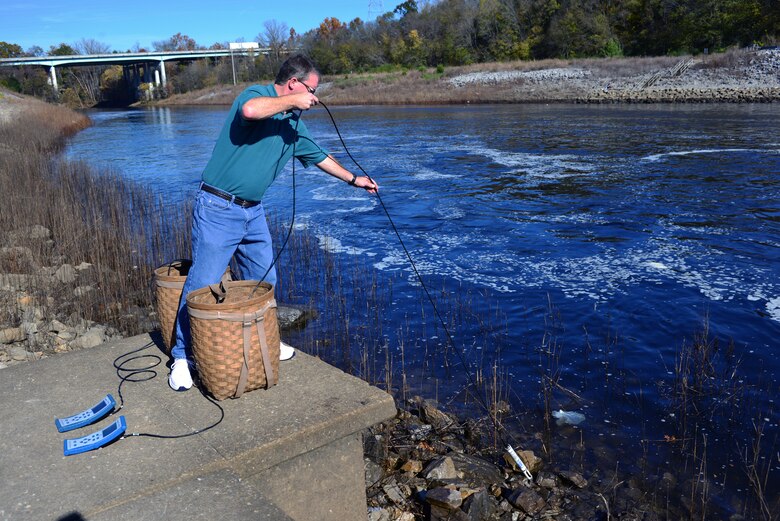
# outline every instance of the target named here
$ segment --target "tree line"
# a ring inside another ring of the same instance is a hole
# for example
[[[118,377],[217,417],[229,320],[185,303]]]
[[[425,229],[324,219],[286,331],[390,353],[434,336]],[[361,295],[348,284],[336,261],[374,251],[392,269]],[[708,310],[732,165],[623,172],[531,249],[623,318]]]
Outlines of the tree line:
[[[597,57],[691,54],[721,51],[731,46],[774,45],[780,36],[780,0],[511,0],[406,0],[373,21],[365,22],[359,18],[346,22],[331,17],[325,18],[319,26],[301,35],[285,23],[274,20],[265,21],[255,40],[271,52],[232,62],[228,59],[200,60],[169,65],[170,92],[180,92],[231,82],[235,74],[239,82],[271,77],[288,52],[300,50],[311,56],[325,74],[339,74],[401,67],[448,66],[497,61]],[[121,69],[105,67],[73,67],[63,75],[62,90],[72,104],[90,105],[119,94],[123,87]],[[72,45],[63,43],[46,51],[37,46],[24,50],[15,44],[0,41],[0,57],[109,53],[110,46],[92,40],[84,39]],[[39,67],[0,73],[0,84],[18,91],[43,96],[51,96],[45,71]],[[227,48],[227,42],[217,42],[206,48],[185,34],[178,33],[167,39],[153,42],[151,51]],[[127,51],[141,52],[147,49],[137,46]]]
[[[408,66],[461,65],[480,62],[558,58],[692,54],[721,51],[730,46],[774,45],[780,35],[780,2],[776,0],[706,0],[690,1],[666,0],[445,0],[425,3],[407,0],[372,23],[363,23],[359,18],[345,24],[331,17],[301,38],[303,46],[326,73],[342,73],[379,67],[386,64]]]

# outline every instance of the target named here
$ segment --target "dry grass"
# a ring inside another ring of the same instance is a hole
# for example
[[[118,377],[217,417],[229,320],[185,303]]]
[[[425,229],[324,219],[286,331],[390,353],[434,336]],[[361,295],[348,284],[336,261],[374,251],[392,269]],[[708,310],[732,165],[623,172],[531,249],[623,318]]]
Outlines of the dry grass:
[[[325,103],[336,105],[372,104],[383,105],[572,102],[637,101],[702,101],[693,94],[680,97],[675,90],[703,88],[693,77],[687,84],[688,76],[676,77],[674,82],[668,84],[668,96],[664,90],[650,92],[635,88],[652,75],[669,70],[691,56],[664,56],[660,57],[600,58],[567,60],[557,59],[484,63],[456,67],[415,69],[327,76],[323,78],[318,94]],[[707,88],[716,87],[720,81],[729,85],[739,84],[741,76],[739,66],[747,66],[752,53],[742,50],[730,50],[725,53],[696,57],[700,62],[693,68],[706,68],[715,74],[706,81]],[[448,81],[460,75],[478,73],[523,72],[562,68],[586,72],[583,76],[526,83],[522,80],[514,79],[489,85],[473,83],[458,87]],[[249,84],[234,86],[222,86],[174,96],[158,103],[179,105],[190,104],[199,105],[230,104],[238,93]],[[707,93],[704,98],[711,101],[714,96],[722,95],[723,101],[746,100],[736,92]],[[778,96],[777,92],[759,94],[752,93],[749,98],[758,101],[770,101]],[[617,97],[611,94],[620,90],[624,95]],[[608,84],[612,91],[607,95],[605,88]]]
[[[160,241],[161,231],[170,226],[175,214],[170,213],[142,188],[125,182],[112,172],[97,172],[82,162],[65,160],[57,154],[64,143],[64,136],[90,124],[88,119],[63,107],[30,103],[11,122],[0,127],[0,189],[8,201],[13,201],[14,210],[0,213],[0,230],[4,245],[23,248],[26,267],[16,266],[17,270],[30,274],[24,290],[44,314],[44,319],[85,319],[108,324],[127,334],[141,333],[151,302],[150,281],[152,265],[171,255],[169,243]],[[73,288],[52,278],[52,272],[67,262],[72,265],[87,263],[93,265],[78,281],[91,289],[87,295],[74,297]],[[50,229],[52,240],[48,241],[32,238],[29,232],[35,225]],[[21,317],[14,299],[4,299],[4,316]]]

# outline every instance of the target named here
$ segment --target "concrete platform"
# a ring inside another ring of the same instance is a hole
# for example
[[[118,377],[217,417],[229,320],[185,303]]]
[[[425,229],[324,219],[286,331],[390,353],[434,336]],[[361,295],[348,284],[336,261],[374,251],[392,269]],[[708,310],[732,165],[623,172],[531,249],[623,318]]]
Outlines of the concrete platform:
[[[315,358],[299,352],[293,360],[281,363],[279,385],[271,389],[254,391],[237,400],[219,402],[226,416],[216,427],[196,435],[172,440],[143,437],[124,438],[100,450],[64,457],[62,440],[92,434],[115,420],[117,415],[69,433],[58,433],[53,421],[89,408],[110,392],[117,401],[119,380],[113,365],[115,358],[151,343],[141,354],[156,354],[167,360],[147,334],[109,344],[0,370],[0,520],[115,520],[366,520],[366,507],[361,430],[395,416],[394,400],[387,394]],[[163,364],[156,367],[157,377],[143,382],[128,382],[122,387],[128,433],[183,434],[217,423],[221,412],[195,389],[177,394],[167,386],[167,370]],[[137,369],[149,365],[150,359],[139,359],[126,364]]]

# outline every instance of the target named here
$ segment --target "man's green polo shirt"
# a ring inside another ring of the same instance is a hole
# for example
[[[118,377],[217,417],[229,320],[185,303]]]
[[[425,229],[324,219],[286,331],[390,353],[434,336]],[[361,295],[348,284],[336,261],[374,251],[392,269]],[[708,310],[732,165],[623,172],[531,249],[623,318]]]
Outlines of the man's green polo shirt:
[[[264,120],[252,121],[244,119],[241,113],[242,105],[251,99],[260,96],[278,96],[271,84],[252,86],[243,91],[235,100],[215,145],[212,155],[201,177],[205,183],[247,200],[260,201],[266,190],[282,170],[293,154],[293,142],[295,142],[295,155],[305,167],[322,162],[328,156],[311,138],[304,122],[299,120],[298,113],[277,114]]]

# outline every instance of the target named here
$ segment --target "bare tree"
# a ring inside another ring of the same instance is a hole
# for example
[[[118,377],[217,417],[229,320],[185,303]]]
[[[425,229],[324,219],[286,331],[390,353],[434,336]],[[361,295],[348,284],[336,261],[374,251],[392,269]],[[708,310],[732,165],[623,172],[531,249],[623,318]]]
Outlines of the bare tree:
[[[282,61],[281,57],[283,52],[286,48],[290,34],[289,26],[285,23],[272,19],[264,22],[264,31],[257,36],[257,40],[261,45],[269,48],[269,59],[274,70],[278,68]]]
[[[74,49],[80,54],[86,55],[97,54],[107,54],[111,52],[111,48],[110,45],[106,44],[90,38],[83,38],[74,44]]]
[[[74,87],[84,105],[91,106],[101,101],[100,78],[102,74],[107,68],[107,66],[83,66],[79,67],[71,67],[65,70],[74,84]],[[73,44],[74,50],[79,54],[85,55],[104,54],[108,54],[111,50],[109,45],[90,38],[83,38]]]

